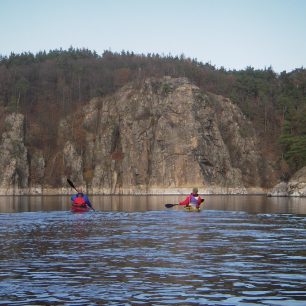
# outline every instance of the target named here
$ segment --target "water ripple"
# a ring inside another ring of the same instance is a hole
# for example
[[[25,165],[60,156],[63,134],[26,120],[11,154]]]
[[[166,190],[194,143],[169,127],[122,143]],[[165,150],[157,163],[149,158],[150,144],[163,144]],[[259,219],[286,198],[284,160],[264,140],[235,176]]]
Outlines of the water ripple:
[[[162,305],[180,304],[189,305],[237,305],[241,304],[290,305],[306,305],[306,276],[305,217],[293,215],[255,214],[209,210],[196,214],[174,211],[138,212],[101,212],[77,215],[64,212],[0,214],[0,258],[1,262],[0,279],[1,305],[27,305],[31,304],[56,305],[94,305],[98,304],[119,305],[155,304]]]

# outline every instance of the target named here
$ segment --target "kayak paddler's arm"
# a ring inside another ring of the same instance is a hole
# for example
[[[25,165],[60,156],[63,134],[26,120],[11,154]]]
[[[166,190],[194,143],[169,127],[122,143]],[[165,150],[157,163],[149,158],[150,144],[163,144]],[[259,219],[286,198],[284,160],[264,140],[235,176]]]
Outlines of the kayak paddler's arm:
[[[91,208],[93,208],[91,203],[87,195],[84,195],[84,199],[87,205]]]
[[[190,197],[188,195],[185,200],[181,202],[179,202],[179,206],[180,205],[184,206],[189,205],[190,201]]]
[[[86,202],[87,206],[88,205],[94,212],[95,210],[89,200],[87,201],[89,202]]]

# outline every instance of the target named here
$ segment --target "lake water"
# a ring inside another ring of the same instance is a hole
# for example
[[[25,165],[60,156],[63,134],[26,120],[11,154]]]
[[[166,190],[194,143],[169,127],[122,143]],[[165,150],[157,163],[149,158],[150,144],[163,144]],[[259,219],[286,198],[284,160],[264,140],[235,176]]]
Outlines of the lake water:
[[[282,305],[306,305],[306,198],[267,198],[263,196],[207,196],[202,212],[196,213],[183,212],[182,207],[165,208],[164,203],[177,203],[183,196],[94,196],[90,198],[97,212],[82,214],[69,213],[69,197],[55,196],[6,197],[2,196],[0,202],[0,305]]]

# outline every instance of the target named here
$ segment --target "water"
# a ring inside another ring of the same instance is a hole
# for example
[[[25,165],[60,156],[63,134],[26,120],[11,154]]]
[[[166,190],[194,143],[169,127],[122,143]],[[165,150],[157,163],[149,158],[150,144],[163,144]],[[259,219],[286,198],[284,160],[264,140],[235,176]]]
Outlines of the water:
[[[73,214],[68,211],[69,205],[66,197],[0,197],[0,305],[218,305],[306,305],[306,199],[298,199],[232,196],[206,196],[206,203],[201,213],[186,213],[179,207],[165,209],[163,203],[176,203],[179,197],[175,196],[155,197],[90,197],[97,211],[84,214]]]

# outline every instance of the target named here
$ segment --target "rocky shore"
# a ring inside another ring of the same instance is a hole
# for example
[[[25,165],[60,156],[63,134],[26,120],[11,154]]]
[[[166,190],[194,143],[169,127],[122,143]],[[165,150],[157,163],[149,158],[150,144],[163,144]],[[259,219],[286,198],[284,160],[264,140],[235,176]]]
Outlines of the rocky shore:
[[[0,189],[0,195],[67,195],[75,193],[75,190],[67,187],[61,188],[26,188],[15,190],[17,189]],[[163,188],[137,189],[125,189],[119,190],[114,194],[119,195],[181,195],[189,194],[193,187],[188,188],[173,188],[169,189]],[[242,188],[244,189],[234,188],[215,187],[209,188],[201,188],[200,186],[199,193],[205,195],[262,195],[267,194],[267,190],[260,188]],[[113,194],[110,189],[102,189],[96,190],[88,189],[87,190],[85,186],[81,186],[80,189],[85,192],[92,195],[109,195]]]
[[[274,187],[268,194],[268,196],[284,196],[301,197],[305,197],[306,195],[306,167],[304,167],[298,171],[292,176],[288,182],[281,182]]]

